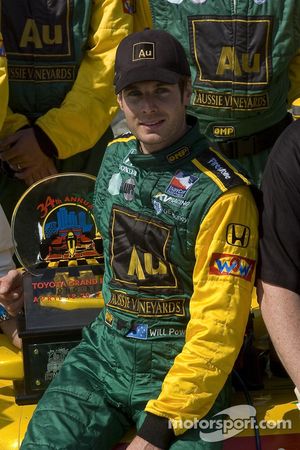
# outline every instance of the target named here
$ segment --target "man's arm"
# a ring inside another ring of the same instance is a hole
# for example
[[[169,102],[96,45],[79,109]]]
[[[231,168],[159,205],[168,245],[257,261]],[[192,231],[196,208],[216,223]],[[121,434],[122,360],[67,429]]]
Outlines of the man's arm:
[[[257,228],[258,216],[255,203],[247,187],[233,189],[224,195],[212,206],[200,227],[195,248],[196,261],[193,280],[194,292],[190,301],[190,319],[186,332],[186,342],[180,354],[176,357],[173,365],[164,380],[162,390],[158,398],[150,400],[145,409],[149,413],[137,435],[160,447],[162,441],[164,448],[168,448],[168,444],[172,439],[172,433],[178,436],[186,431],[185,423],[203,418],[211,408],[231,372],[242,343],[250,309],[255,263],[257,251],[258,232]],[[245,232],[245,240],[236,245],[231,237],[232,224],[236,226],[236,233]],[[172,422],[173,430],[168,425],[168,419]]]
[[[64,159],[92,147],[104,133],[110,124],[117,110],[117,104],[113,86],[115,52],[119,43],[132,29],[133,15],[123,12],[123,3],[119,0],[107,0],[103,1],[95,0],[93,4],[92,16],[90,25],[89,48],[86,52],[82,62],[75,82],[60,108],[53,108],[35,122],[48,136],[56,147],[59,159]]]
[[[262,315],[275,348],[283,364],[296,386],[300,389],[300,341],[299,337],[300,323],[300,295],[287,289],[260,281],[259,279],[258,288],[258,295],[260,300]]]

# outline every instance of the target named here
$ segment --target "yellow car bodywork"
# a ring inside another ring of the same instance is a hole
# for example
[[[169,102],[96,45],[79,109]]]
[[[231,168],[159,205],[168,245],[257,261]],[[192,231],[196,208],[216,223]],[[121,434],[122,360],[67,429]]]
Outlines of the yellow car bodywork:
[[[24,375],[23,368],[23,363],[22,352],[18,350],[11,344],[6,336],[0,334],[0,450],[15,450],[19,449],[30,419],[36,406],[34,405],[18,406],[15,402],[13,380],[22,380]]]

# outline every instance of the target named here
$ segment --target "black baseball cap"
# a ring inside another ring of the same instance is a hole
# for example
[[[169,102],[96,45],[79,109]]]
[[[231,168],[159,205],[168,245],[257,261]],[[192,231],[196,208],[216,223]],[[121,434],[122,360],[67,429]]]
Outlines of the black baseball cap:
[[[170,84],[177,84],[181,76],[191,77],[189,65],[185,52],[181,44],[171,35],[167,32],[160,30],[147,29],[143,31],[131,34],[122,40],[118,47],[116,54],[114,86],[115,84],[115,92],[118,93],[123,89],[131,84],[142,81],[158,81]]]

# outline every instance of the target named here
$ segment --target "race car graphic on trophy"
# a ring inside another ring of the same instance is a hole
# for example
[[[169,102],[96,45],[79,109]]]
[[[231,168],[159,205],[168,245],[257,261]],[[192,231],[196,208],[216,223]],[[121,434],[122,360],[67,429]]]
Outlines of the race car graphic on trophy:
[[[86,207],[69,202],[57,206],[49,212],[42,226],[42,239],[40,245],[40,259],[48,262],[84,258],[97,258],[102,258],[102,241],[99,233],[97,232],[93,217]]]

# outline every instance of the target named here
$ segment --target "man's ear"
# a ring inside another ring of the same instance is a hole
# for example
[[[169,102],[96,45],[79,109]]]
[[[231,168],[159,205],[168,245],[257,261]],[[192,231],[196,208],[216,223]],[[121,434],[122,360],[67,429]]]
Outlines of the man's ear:
[[[122,92],[118,94],[117,95],[117,101],[121,110],[123,111],[123,105]]]

